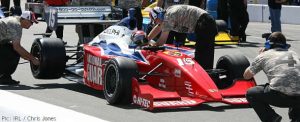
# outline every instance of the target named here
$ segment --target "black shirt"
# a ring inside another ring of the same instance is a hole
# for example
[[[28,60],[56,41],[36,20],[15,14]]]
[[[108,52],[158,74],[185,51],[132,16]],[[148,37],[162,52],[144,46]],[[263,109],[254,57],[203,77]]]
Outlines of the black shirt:
[[[276,3],[275,0],[268,0],[268,4],[269,8],[276,9],[281,9],[282,8],[282,4],[280,3]]]
[[[245,6],[244,0],[228,0],[228,3],[229,7],[232,11],[233,12],[238,12],[242,10],[246,10],[246,4]]]

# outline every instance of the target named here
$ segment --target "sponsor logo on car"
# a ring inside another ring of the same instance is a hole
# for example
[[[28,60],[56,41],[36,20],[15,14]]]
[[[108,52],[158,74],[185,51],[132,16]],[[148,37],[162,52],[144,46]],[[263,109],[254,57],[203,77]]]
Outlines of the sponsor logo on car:
[[[160,79],[160,81],[158,85],[158,86],[162,88],[166,88],[165,80],[164,79]]]
[[[150,100],[144,98],[134,95],[133,96],[133,103],[134,103],[143,107],[148,108],[150,107]]]
[[[107,8],[105,7],[57,7],[58,11],[61,12],[103,12],[107,11]]]
[[[178,78],[182,77],[181,76],[181,70],[179,69],[175,69],[174,72],[174,76]]]
[[[169,106],[186,106],[193,105],[197,104],[197,102],[193,100],[183,100],[181,101],[160,101],[154,102],[154,107],[158,107]]]
[[[102,79],[102,70],[101,66],[102,62],[101,58],[88,54],[87,55],[87,80],[96,84],[101,85],[103,84]]]
[[[192,83],[188,81],[184,81],[184,85],[185,85],[188,92],[189,97],[190,96],[194,96],[194,92],[192,87]]]
[[[172,56],[182,56],[182,53],[178,51],[168,50],[163,52],[166,54]]]
[[[224,101],[226,101],[230,103],[247,103],[248,102],[246,98],[224,98]]]
[[[107,30],[103,31],[103,33],[115,35],[119,35],[120,34],[120,30],[112,29],[105,29]]]

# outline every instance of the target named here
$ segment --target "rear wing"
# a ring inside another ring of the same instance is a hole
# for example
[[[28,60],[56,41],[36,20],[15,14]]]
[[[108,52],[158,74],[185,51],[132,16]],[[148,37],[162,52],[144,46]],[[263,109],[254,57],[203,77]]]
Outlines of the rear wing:
[[[28,2],[26,3],[25,4],[25,10],[30,10],[36,13],[36,16],[41,18],[46,21],[48,26],[52,29],[52,28],[56,28],[57,25],[64,25],[89,24],[99,24],[110,25],[115,23],[122,19],[122,10],[119,8],[115,8],[111,6],[107,5],[101,6],[52,6],[46,6],[42,3],[34,2]]]
[[[114,9],[110,6],[64,6],[62,7],[46,7],[45,10],[45,19],[47,23],[47,25],[51,28],[56,28],[57,25],[67,25],[86,24],[98,24],[111,25],[120,21],[121,17],[121,10],[115,9]]]

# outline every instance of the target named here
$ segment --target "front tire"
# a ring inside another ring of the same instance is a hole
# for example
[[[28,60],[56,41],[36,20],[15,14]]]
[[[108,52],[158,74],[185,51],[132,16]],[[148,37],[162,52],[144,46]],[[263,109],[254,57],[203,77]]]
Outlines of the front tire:
[[[108,62],[105,68],[104,75],[104,95],[109,104],[127,104],[131,103],[132,99],[132,81],[131,83],[132,78],[136,76],[137,74],[137,66],[136,62],[130,59],[122,57],[117,57],[108,61]]]
[[[61,39],[55,38],[44,38],[42,39],[38,38],[34,40],[34,41],[31,48],[31,52],[30,52],[33,56],[38,58],[40,62],[40,66],[33,65],[35,64],[30,63],[31,70],[34,77],[38,79],[53,79],[60,78],[63,74],[65,70],[67,58],[66,56],[66,52],[63,41]]]

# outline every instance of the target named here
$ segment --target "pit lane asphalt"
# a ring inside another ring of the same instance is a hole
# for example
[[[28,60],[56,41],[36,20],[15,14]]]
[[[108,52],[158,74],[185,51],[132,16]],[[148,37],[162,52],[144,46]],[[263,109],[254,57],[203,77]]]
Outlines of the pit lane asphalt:
[[[161,109],[153,111],[148,111],[134,105],[122,106],[114,106],[108,105],[101,91],[97,91],[77,83],[75,83],[66,79],[62,78],[54,80],[40,80],[34,79],[31,73],[30,68],[28,63],[19,65],[13,76],[14,79],[21,81],[21,85],[17,87],[7,86],[0,86],[0,90],[3,90],[20,95],[72,110],[109,121],[126,121],[130,122],[147,121],[166,121],[179,122],[186,121],[209,122],[255,122],[259,120],[253,109],[246,106],[232,106],[220,103],[208,103],[192,108],[168,109]],[[270,23],[249,23],[247,30],[248,37],[247,38],[247,42],[239,45],[225,46],[216,46],[215,63],[221,55],[234,53],[240,53],[246,56],[251,62],[255,56],[257,56],[259,47],[263,46],[265,40],[261,38],[261,34],[270,31]],[[294,25],[282,24],[282,30],[283,32],[289,40],[288,42],[293,46],[290,48],[300,54],[300,47],[299,49],[300,41],[300,25]],[[29,30],[23,30],[22,45],[28,50],[29,50],[34,39],[40,36],[33,36],[34,33],[40,33],[44,32],[46,28],[46,24],[41,22],[37,25],[32,26]],[[64,35],[64,40],[68,42],[68,45],[74,45],[77,43],[78,37],[75,31],[75,26],[65,26]],[[289,121],[287,113],[288,109],[275,107],[276,112],[283,116],[283,122]],[[264,84],[268,80],[262,72],[255,76],[258,84]],[[1,98],[0,105],[2,102],[6,98]],[[24,1],[22,1],[22,7],[24,7]],[[52,37],[56,37],[54,33]],[[19,61],[24,63],[24,60]]]

